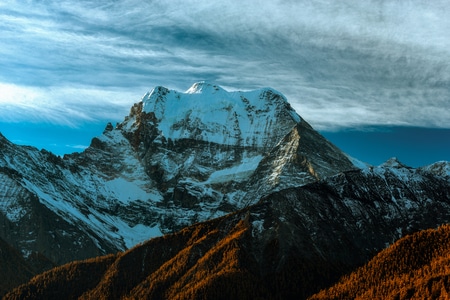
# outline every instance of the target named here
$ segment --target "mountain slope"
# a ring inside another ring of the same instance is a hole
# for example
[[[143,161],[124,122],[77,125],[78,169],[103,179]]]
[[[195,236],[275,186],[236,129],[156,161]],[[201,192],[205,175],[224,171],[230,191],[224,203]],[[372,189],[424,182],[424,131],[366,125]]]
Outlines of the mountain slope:
[[[88,209],[84,198],[79,197],[77,190],[73,188],[70,178],[70,171],[66,168],[63,160],[44,150],[39,152],[35,148],[14,145],[0,135],[0,148],[1,162],[0,172],[1,184],[0,219],[2,223],[0,230],[1,237],[11,245],[19,250],[27,257],[37,252],[42,254],[54,263],[59,264],[69,261],[75,257],[81,259],[87,255],[92,256],[102,254],[101,247],[110,251],[117,248],[109,246],[98,238],[96,241],[90,239],[83,230],[89,230],[86,226],[79,228],[79,224],[75,224],[63,215],[55,214],[53,208],[63,206],[66,210],[66,215],[75,212],[68,202],[64,203],[66,198],[71,199],[77,197],[84,209]],[[60,250],[70,248],[70,252]]]
[[[262,160],[253,174],[250,181],[251,185],[247,187],[248,193],[243,197],[251,202],[260,197],[266,195],[270,192],[277,191],[285,188],[299,186],[333,175],[339,172],[358,168],[343,155],[339,149],[327,140],[316,131],[306,122],[301,122],[296,125]]]
[[[76,285],[76,291],[85,298],[104,299],[136,298],[159,299],[251,298],[268,299],[304,299],[323,288],[337,281],[340,276],[367,262],[375,254],[400,237],[419,230],[435,227],[450,221],[450,188],[448,179],[424,169],[413,169],[405,166],[396,160],[392,160],[378,167],[344,172],[301,187],[291,188],[271,193],[252,206],[220,218],[190,226],[176,233],[153,239],[118,255],[112,263],[107,266],[106,271],[93,279],[98,284],[94,288],[81,285]],[[34,296],[39,297],[43,295],[66,296],[66,283],[56,290],[53,281],[65,280],[67,266],[59,267],[56,277],[55,269],[37,277],[31,282],[12,291],[5,299],[17,299],[26,294],[38,290]],[[75,278],[67,284],[75,284]]]
[[[0,277],[0,298],[8,291],[22,283],[27,281],[31,279],[36,272],[25,260],[22,256],[21,253],[9,245],[2,239],[0,239],[0,264],[1,268]],[[12,273],[15,276],[11,276]]]
[[[450,254],[448,250],[450,246],[450,225],[444,225],[436,229],[425,230],[404,237],[376,256],[365,265],[342,279],[332,287],[313,296],[309,299],[448,299],[450,295]]]
[[[71,261],[125,250],[152,237],[174,232],[191,224],[225,215],[257,202],[263,196],[286,187],[299,186],[342,171],[355,168],[344,153],[332,145],[311,128],[291,107],[283,95],[269,88],[245,92],[228,92],[215,85],[202,82],[193,85],[188,91],[182,93],[157,86],[131,108],[129,116],[115,126],[108,124],[102,135],[93,138],[90,147],[81,153],[58,157],[47,151],[25,146],[16,146],[0,135],[0,236],[10,245],[20,251],[25,259],[42,270]],[[34,256],[42,258],[33,263]],[[47,264],[41,262],[45,257]]]

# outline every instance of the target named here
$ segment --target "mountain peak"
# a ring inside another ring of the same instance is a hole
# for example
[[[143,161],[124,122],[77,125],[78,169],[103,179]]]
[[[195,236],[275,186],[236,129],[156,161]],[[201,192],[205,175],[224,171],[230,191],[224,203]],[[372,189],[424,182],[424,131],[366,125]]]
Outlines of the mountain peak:
[[[397,157],[392,157],[382,164],[381,166],[393,168],[399,169],[400,168],[407,168],[407,166],[400,162]]]
[[[226,92],[224,89],[217,85],[205,81],[201,81],[196,83],[195,83],[185,92],[188,94],[204,93],[205,92],[211,94],[213,94],[221,91]]]
[[[172,140],[189,139],[225,145],[233,145],[247,147],[253,147],[270,148],[274,146],[273,142],[279,140],[301,120],[300,116],[294,111],[282,94],[272,89],[262,89],[251,91],[244,91],[228,92],[217,85],[202,81],[196,83],[184,93],[162,87],[156,87],[142,98],[143,112],[154,116],[154,123],[161,137]]]
[[[450,180],[450,162],[446,161],[439,161],[430,165],[422,167],[420,169],[433,173],[439,176],[447,178]]]

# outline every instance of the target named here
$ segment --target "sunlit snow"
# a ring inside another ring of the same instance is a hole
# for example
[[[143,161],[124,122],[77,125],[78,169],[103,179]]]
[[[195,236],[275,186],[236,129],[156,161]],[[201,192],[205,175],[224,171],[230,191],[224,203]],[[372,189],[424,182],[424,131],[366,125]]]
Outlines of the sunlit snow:
[[[193,138],[225,145],[259,146],[263,148],[267,135],[277,124],[273,123],[276,119],[277,106],[282,105],[276,101],[271,102],[263,97],[264,93],[273,93],[280,96],[283,104],[288,105],[286,99],[277,92],[271,89],[263,89],[245,92],[228,92],[217,86],[202,82],[194,85],[186,93],[182,93],[160,87],[154,89],[143,97],[143,110],[147,113],[154,113],[159,122],[158,127],[162,135],[170,139]],[[290,118],[295,122],[300,122],[300,117],[291,109]]]

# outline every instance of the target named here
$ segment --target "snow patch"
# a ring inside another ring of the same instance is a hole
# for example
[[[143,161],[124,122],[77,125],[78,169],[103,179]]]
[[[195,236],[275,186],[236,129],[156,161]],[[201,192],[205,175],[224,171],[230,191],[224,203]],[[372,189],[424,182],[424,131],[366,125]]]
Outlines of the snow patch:
[[[132,227],[131,227],[120,219],[116,219],[114,225],[117,229],[119,235],[123,237],[123,240],[126,247],[128,249],[138,244],[148,240],[155,237],[162,236],[163,234],[158,226],[146,226],[142,224],[138,224]]]
[[[105,181],[104,188],[111,197],[116,199],[125,204],[133,201],[142,200],[151,200],[156,202],[160,202],[163,198],[160,194],[153,190],[149,193],[138,185],[140,184],[144,185],[146,182],[137,180],[135,181],[129,181],[123,178],[119,177],[109,181]]]
[[[248,178],[255,170],[262,159],[262,155],[257,155],[259,156],[249,157],[243,158],[240,163],[229,168],[224,169],[213,172],[205,183],[217,183],[230,181],[232,180],[237,181]]]
[[[263,227],[264,221],[260,220],[256,220],[252,222],[252,236],[260,236],[261,234],[264,230],[264,225]]]
[[[366,170],[371,167],[371,165],[355,158],[346,154],[347,157],[353,165],[357,168],[362,170]]]

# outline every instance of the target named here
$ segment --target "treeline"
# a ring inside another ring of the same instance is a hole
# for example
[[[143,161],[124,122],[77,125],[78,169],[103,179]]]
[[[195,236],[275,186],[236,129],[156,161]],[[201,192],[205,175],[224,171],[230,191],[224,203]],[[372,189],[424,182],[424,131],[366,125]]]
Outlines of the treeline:
[[[450,225],[444,225],[436,229],[424,230],[401,239],[385,250],[381,252],[365,265],[348,275],[343,277],[339,282],[329,289],[323,290],[309,299],[319,299],[450,299]]]
[[[335,265],[309,250],[309,256],[298,255],[299,249],[294,247],[287,249],[287,244],[278,236],[256,240],[252,238],[251,222],[242,214],[236,214],[187,227],[177,233],[153,239],[126,252],[68,264],[51,270],[35,277],[28,283],[17,288],[6,295],[5,299],[230,299],[305,299],[338,279],[337,274],[348,268],[344,265]],[[401,239],[377,255],[368,263],[342,279],[335,285],[314,295],[309,299],[446,299],[450,291],[450,224],[431,230],[425,230]],[[302,247],[309,247],[306,242]]]
[[[23,284],[7,294],[3,299],[56,299],[77,299],[87,290],[91,289],[97,285],[107,269],[115,259],[116,255],[105,256],[94,258],[83,261],[73,262],[50,270],[34,277],[26,284]]]
[[[324,285],[324,278],[335,279],[333,273],[325,262],[320,263],[312,257],[306,258],[298,255],[298,250],[282,251],[283,244],[276,238],[261,244],[252,242],[251,225],[248,220],[237,214],[190,226],[177,233],[153,239],[126,252],[68,264],[53,269],[35,277],[29,282],[15,289],[6,295],[5,299],[185,299],[304,299]]]

